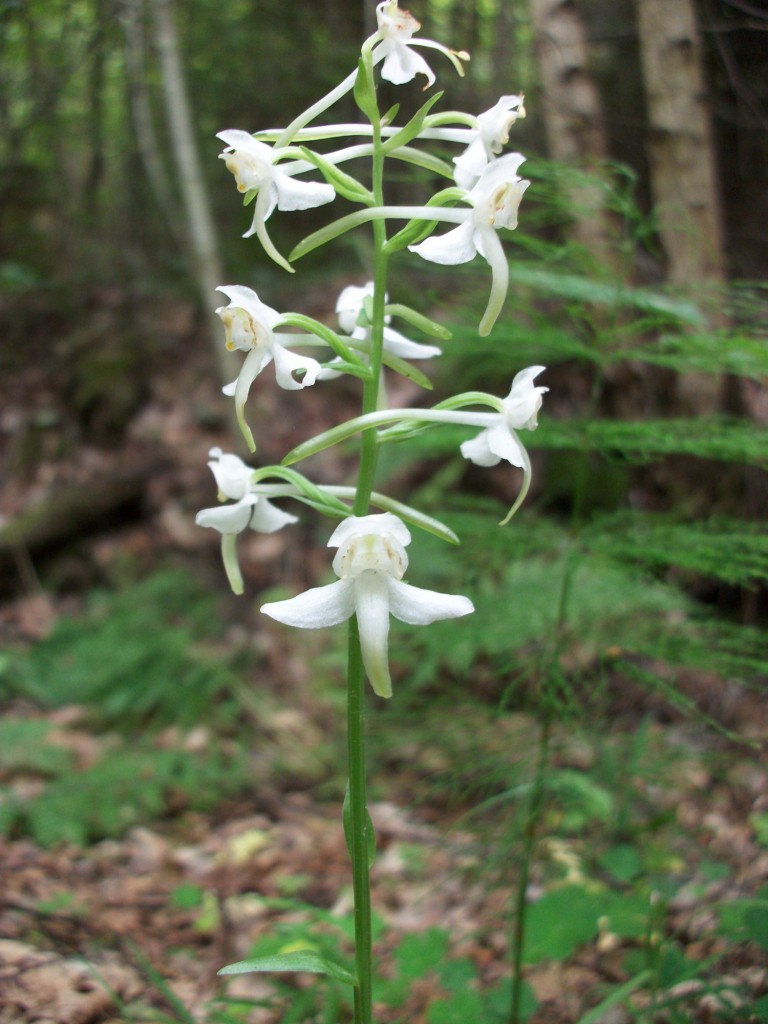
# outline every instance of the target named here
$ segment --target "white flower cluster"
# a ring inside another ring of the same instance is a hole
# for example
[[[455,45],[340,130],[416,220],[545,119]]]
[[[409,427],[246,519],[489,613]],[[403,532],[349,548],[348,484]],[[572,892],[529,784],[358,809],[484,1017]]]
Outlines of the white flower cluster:
[[[317,246],[358,224],[379,219],[406,219],[402,245],[426,260],[445,265],[467,263],[479,253],[492,268],[491,296],[479,330],[487,335],[499,315],[508,288],[508,267],[498,231],[517,227],[518,207],[529,182],[517,175],[524,158],[520,153],[502,154],[514,122],[525,115],[522,95],[506,95],[482,114],[433,115],[427,103],[416,127],[368,124],[310,124],[354,86],[360,108],[358,70],[284,129],[253,134],[231,128],[218,134],[226,146],[221,156],[254,213],[247,235],[256,235],[271,258],[290,271],[294,267],[276,250],[265,225],[273,211],[308,210],[331,202],[338,193],[364,206],[318,233]],[[291,496],[344,518],[327,543],[338,549],[332,565],[339,580],[288,600],[264,604],[262,611],[278,621],[307,629],[333,625],[356,615],[365,670],[377,695],[392,695],[387,650],[390,615],[413,625],[466,615],[474,609],[468,598],[421,589],[404,582],[411,535],[402,517],[423,527],[429,518],[405,506],[373,515],[351,515],[352,508],[341,501],[348,488],[314,487],[298,474],[275,473],[281,484],[265,483],[265,470],[252,470],[238,457],[214,448],[209,461],[223,505],[199,512],[196,523],[221,533],[224,563],[232,589],[241,594],[243,585],[235,548],[236,536],[247,529],[270,533],[297,520],[271,503],[271,498]],[[234,398],[238,421],[252,451],[256,447],[244,411],[253,380],[272,362],[278,386],[294,391],[348,373],[371,379],[374,349],[385,364],[418,378],[408,361],[438,357],[441,348],[412,340],[391,327],[392,313],[441,338],[448,333],[407,307],[386,305],[382,327],[380,306],[377,341],[372,316],[374,283],[344,287],[336,303],[337,331],[296,313],[279,314],[248,287],[233,284],[218,288],[229,301],[217,310],[224,326],[226,348],[246,354],[238,375],[223,391]],[[378,409],[299,446],[298,459],[359,430],[389,426],[382,436],[446,421],[480,428],[480,434],[460,445],[463,456],[479,466],[492,466],[504,460],[524,471],[523,488],[510,516],[522,500],[530,480],[530,460],[515,431],[535,428],[545,388],[532,383],[544,367],[534,366],[518,372],[506,399],[474,394],[459,396],[432,409],[385,409],[380,389]],[[379,65],[382,78],[399,86],[421,75],[430,87],[436,78],[419,49],[439,50],[461,74],[468,55],[416,35],[421,25],[394,0],[386,0],[377,6],[377,30],[362,47],[371,69]],[[450,187],[423,207],[386,206],[376,202],[371,191],[340,168],[351,159],[374,155],[377,145],[387,156],[428,167],[452,179]],[[438,157],[427,158],[411,144],[424,139],[462,146],[450,165]],[[364,141],[320,154],[303,147],[311,141],[359,137]],[[334,356],[324,364],[294,348],[333,348]],[[440,222],[454,225],[446,233],[424,237],[430,226]],[[326,181],[305,180],[305,175],[319,169]],[[465,408],[479,403],[491,407],[490,413]],[[450,533],[443,525],[429,519],[427,527]]]

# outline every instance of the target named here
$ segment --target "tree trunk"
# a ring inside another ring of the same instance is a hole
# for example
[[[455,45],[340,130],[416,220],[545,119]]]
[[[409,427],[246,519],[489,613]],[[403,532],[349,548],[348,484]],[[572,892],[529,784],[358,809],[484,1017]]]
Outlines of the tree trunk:
[[[222,281],[221,263],[203,174],[194,137],[192,117],[184,79],[177,33],[168,0],[151,0],[155,23],[155,39],[159,53],[166,110],[176,166],[182,194],[193,267],[201,301],[207,317],[211,341],[222,380],[228,380],[232,373],[221,338],[221,325],[214,311],[216,304],[216,288]]]
[[[125,50],[129,95],[138,153],[161,216],[170,234],[183,253],[185,245],[185,234],[173,213],[174,205],[173,193],[162,157],[153,121],[149,92],[147,86],[146,51],[143,21],[143,0],[124,0],[122,22],[125,38]]]
[[[530,0],[543,95],[542,108],[550,158],[560,163],[592,172],[568,189],[572,210],[574,236],[604,265],[616,266],[617,256],[609,215],[604,202],[605,187],[599,180],[602,173],[599,165],[608,154],[599,95],[589,66],[587,41],[582,20],[574,0]]]
[[[710,322],[721,327],[726,323],[721,300],[725,276],[718,190],[712,133],[706,108],[701,49],[692,0],[636,0],[642,64],[650,127],[648,146],[652,191],[657,212],[659,232],[668,260],[667,276],[670,283],[688,288],[698,286],[698,296],[710,299]],[[718,410],[722,403],[723,377],[692,372],[678,378],[677,393],[684,412],[704,415]]]
[[[701,49],[691,0],[636,0],[642,63],[650,126],[648,148],[652,177],[652,191],[658,214],[660,235],[668,260],[668,277],[671,283],[686,285],[708,282],[722,285],[724,277],[722,236],[712,134],[705,102]]]

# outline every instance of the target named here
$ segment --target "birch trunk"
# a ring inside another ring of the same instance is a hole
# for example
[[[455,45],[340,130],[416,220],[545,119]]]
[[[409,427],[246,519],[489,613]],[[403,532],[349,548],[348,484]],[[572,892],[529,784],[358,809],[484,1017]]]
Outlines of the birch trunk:
[[[592,172],[592,182],[587,174],[569,189],[573,220],[573,235],[603,263],[616,268],[618,256],[609,214],[605,205],[599,165],[608,155],[600,98],[589,66],[587,41],[583,23],[574,0],[529,0],[536,39],[536,50],[543,91],[543,114],[550,157],[557,162]]]
[[[673,284],[688,285],[704,282],[722,284],[724,279],[722,235],[712,134],[706,107],[701,48],[691,0],[636,0],[642,64],[650,127],[648,150],[651,168],[653,194],[659,220],[659,232],[668,260],[668,278]]]
[[[159,54],[166,111],[185,213],[192,265],[201,301],[206,314],[211,342],[222,381],[227,381],[232,374],[221,339],[221,325],[214,311],[217,304],[215,289],[223,280],[217,242],[202,170],[194,137],[192,117],[184,78],[176,28],[168,0],[151,0],[155,27],[155,39]]]
[[[636,0],[644,83],[650,126],[648,145],[652,191],[657,213],[660,238],[668,259],[667,276],[670,283],[687,288],[698,286],[697,298],[710,299],[710,321],[719,326],[726,324],[721,299],[725,277],[722,233],[713,141],[706,103],[701,49],[692,0]],[[693,373],[678,378],[677,395],[684,412],[706,414],[718,410],[722,403],[723,377]]]

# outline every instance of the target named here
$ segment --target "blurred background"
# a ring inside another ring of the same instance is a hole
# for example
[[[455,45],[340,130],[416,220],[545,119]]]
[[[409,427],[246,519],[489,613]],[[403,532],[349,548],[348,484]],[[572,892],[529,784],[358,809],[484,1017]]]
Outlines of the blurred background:
[[[461,429],[426,434],[383,452],[380,487],[446,520],[463,539],[457,551],[420,536],[410,548],[412,583],[471,595],[478,611],[471,622],[413,631],[392,623],[395,702],[375,709],[371,726],[374,789],[392,889],[383,943],[403,981],[400,931],[436,929],[420,954],[426,975],[445,960],[459,892],[406,916],[423,875],[462,879],[464,956],[482,1002],[450,1015],[451,974],[420,1000],[404,982],[382,993],[382,1020],[519,1020],[575,1021],[612,986],[649,972],[631,991],[656,993],[648,1019],[709,1021],[701,1002],[725,977],[743,1006],[766,1008],[768,778],[760,760],[765,738],[768,408],[768,10],[754,0],[413,0],[423,35],[472,53],[462,80],[437,52],[426,53],[445,95],[439,108],[484,112],[503,94],[525,92],[527,117],[513,125],[509,148],[527,154],[520,228],[506,239],[511,281],[507,303],[490,339],[475,333],[490,281],[483,261],[448,271],[405,253],[393,263],[390,294],[452,327],[430,392],[393,382],[393,400],[412,405],[473,388],[504,394],[519,368],[545,363],[547,394],[538,431],[522,437],[534,460],[534,485],[525,507],[504,531],[496,526],[520,486],[514,472],[473,468],[458,456]],[[289,902],[316,943],[345,883],[344,847],[329,838],[320,882],[298,834],[325,835],[343,791],[343,639],[261,622],[259,604],[326,580],[328,523],[296,505],[302,523],[278,534],[239,538],[247,596],[228,596],[215,535],[194,525],[195,511],[216,501],[206,458],[213,445],[243,455],[220,384],[237,375],[240,359],[224,352],[215,285],[251,286],[268,305],[310,314],[333,325],[340,289],[369,280],[370,248],[364,232],[305,258],[291,277],[263,256],[219,152],[218,130],[279,128],[350,72],[375,21],[373,5],[340,0],[185,0],[0,0],[0,706],[0,851],[12,869],[2,935],[26,943],[32,914],[45,939],[32,945],[90,955],[94,934],[60,923],[89,916],[105,934],[133,937],[156,966],[169,939],[211,965],[239,948],[230,929],[246,894]],[[247,1010],[211,1009],[215,982],[177,963],[162,976],[117,944],[133,976],[109,981],[128,1007],[151,1005],[168,1020],[322,1020],[316,989],[240,993]],[[253,465],[278,462],[291,446],[359,409],[354,380],[279,394],[268,372],[254,386],[248,412],[259,446]],[[519,893],[551,900],[529,920],[526,988],[514,1019],[498,986],[516,942],[505,923]],[[128,888],[117,924],[89,852],[152,879],[138,895]],[[331,216],[325,208],[271,218],[269,231],[283,253]],[[355,469],[354,445],[316,457],[307,472],[323,482],[349,482]],[[420,202],[436,182],[398,169],[389,184],[391,201]],[[424,101],[420,88],[383,86],[381,109],[401,101],[403,118]],[[545,943],[568,917],[557,900],[566,882],[583,930]],[[605,894],[621,894],[629,911],[603,941]],[[244,931],[257,946],[275,906],[263,907]],[[709,956],[694,995],[669,996]],[[331,112],[334,122],[359,119],[350,96]],[[255,843],[244,862],[227,845],[243,834]],[[284,998],[279,1018],[246,1002]],[[343,997],[322,1011],[346,1020]],[[594,904],[585,877],[604,886]],[[156,909],[148,933],[145,895]]]

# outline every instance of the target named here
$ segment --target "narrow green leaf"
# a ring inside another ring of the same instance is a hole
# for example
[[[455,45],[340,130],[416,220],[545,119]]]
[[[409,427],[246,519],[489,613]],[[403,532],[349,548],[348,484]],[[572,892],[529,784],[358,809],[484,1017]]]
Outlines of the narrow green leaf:
[[[352,830],[349,785],[348,781],[342,811],[342,819],[346,845],[351,857],[353,856],[352,845]],[[376,843],[375,832],[370,815],[366,808],[366,820],[367,824],[366,835],[368,867],[370,869],[375,861],[376,851]]]
[[[309,162],[315,165],[322,173],[328,183],[333,187],[336,192],[351,202],[363,203],[367,205],[374,205],[375,201],[372,192],[356,179],[317,153],[301,146],[301,154]]]
[[[317,248],[336,238],[355,227],[375,219],[377,215],[368,210],[359,210],[330,223],[321,229],[307,236],[297,244],[290,255],[289,259],[297,260]]]
[[[361,367],[357,364],[353,364],[343,359],[321,364],[324,368],[332,370],[336,372],[350,375],[362,380],[367,381],[372,379],[372,374],[370,369],[365,367]]]
[[[438,92],[427,101],[400,130],[386,140],[382,146],[384,153],[389,154],[394,150],[407,144],[418,136],[423,127],[425,119],[430,110],[443,96],[443,92]]]
[[[377,507],[393,513],[404,521],[425,531],[449,543],[457,545],[461,543],[459,537],[447,526],[441,522],[403,503],[375,491],[371,496],[371,503]]]
[[[623,1003],[636,990],[651,982],[653,975],[650,970],[644,970],[639,973],[617,988],[605,999],[578,1020],[578,1024],[596,1024],[605,1019],[608,1010]]]
[[[351,437],[362,430],[374,427],[397,419],[396,411],[383,411],[366,414],[352,419],[323,432],[300,444],[287,454],[282,461],[282,466],[289,466]]]
[[[253,483],[259,483],[274,477],[285,481],[298,489],[300,493],[304,495],[318,506],[326,508],[331,512],[340,513],[344,515],[348,514],[348,507],[337,498],[326,491],[320,486],[314,484],[299,472],[284,465],[276,466],[272,465],[255,470],[253,474]]]
[[[359,369],[367,370],[366,362],[335,332],[326,325],[306,315],[297,313],[288,313],[281,317],[281,325],[298,327],[320,338],[338,355],[348,362],[356,365]]]
[[[434,406],[435,410],[456,410],[465,408],[470,405],[478,404],[487,406],[500,413],[504,414],[504,407],[503,400],[485,392],[471,391],[458,394],[446,399]]]
[[[358,71],[353,88],[353,96],[358,107],[371,123],[379,120],[380,115],[376,99],[376,93],[373,81],[372,68],[362,56],[358,62]]]
[[[382,358],[384,365],[395,371],[400,375],[410,380],[426,390],[432,390],[433,384],[431,380],[421,371],[405,360],[392,354],[391,352],[383,351]]]
[[[400,103],[395,104],[381,117],[380,122],[382,128],[387,127],[393,123],[400,109]]]
[[[385,308],[385,314],[394,316],[405,320],[429,336],[449,341],[452,336],[451,330],[407,306],[400,304],[388,304]]]
[[[358,985],[356,976],[344,966],[323,956],[312,950],[306,949],[241,961],[227,966],[218,971],[218,975],[231,975],[261,972],[304,972],[325,975],[339,982],[354,986]]]
[[[455,168],[446,161],[428,152],[410,147],[402,147],[390,154],[390,158],[403,161],[452,180]]]

